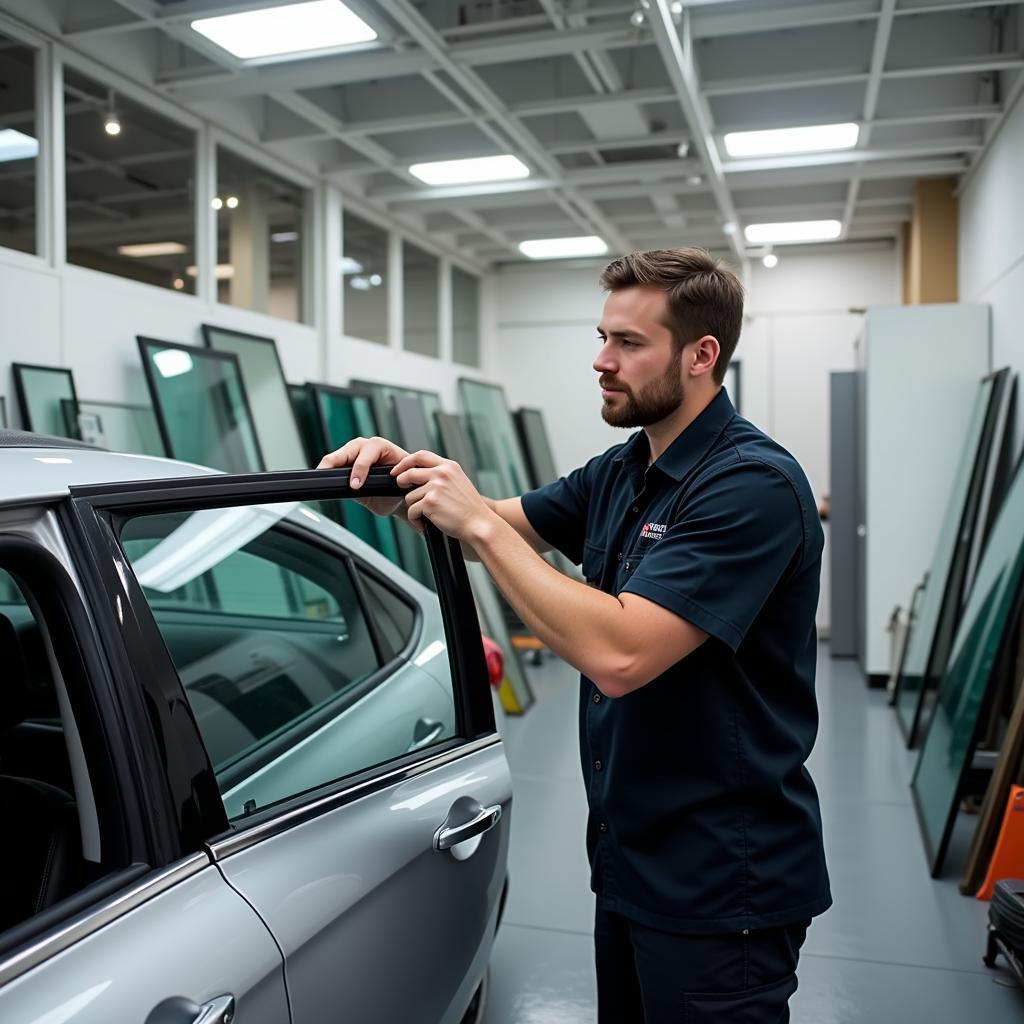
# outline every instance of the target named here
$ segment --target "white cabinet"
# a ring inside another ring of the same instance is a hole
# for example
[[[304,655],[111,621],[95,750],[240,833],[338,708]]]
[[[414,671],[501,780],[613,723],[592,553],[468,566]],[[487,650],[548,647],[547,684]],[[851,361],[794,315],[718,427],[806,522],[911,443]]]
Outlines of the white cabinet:
[[[872,685],[883,683],[890,671],[889,637],[886,628],[894,606],[907,606],[914,588],[930,566],[980,379],[990,371],[989,306],[977,304],[941,304],[869,309],[858,344],[858,416],[861,445],[858,455],[858,599],[861,609],[858,654],[861,666]]]

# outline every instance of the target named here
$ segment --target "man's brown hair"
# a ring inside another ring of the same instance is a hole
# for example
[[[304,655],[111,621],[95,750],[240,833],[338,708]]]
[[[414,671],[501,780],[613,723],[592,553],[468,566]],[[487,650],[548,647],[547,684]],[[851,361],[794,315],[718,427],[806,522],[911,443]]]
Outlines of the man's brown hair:
[[[676,353],[680,352],[684,345],[706,335],[713,335],[720,344],[720,354],[713,371],[713,380],[720,385],[724,381],[726,370],[735,350],[741,330],[744,298],[743,288],[735,273],[703,248],[690,247],[630,253],[610,263],[601,274],[600,286],[609,292],[636,286],[651,285],[663,288],[668,294],[668,321],[665,325],[671,330]]]

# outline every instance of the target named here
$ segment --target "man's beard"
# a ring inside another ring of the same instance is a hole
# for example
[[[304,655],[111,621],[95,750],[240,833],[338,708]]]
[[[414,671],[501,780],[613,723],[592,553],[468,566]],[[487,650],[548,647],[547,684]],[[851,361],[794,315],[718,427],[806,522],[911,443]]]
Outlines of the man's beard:
[[[684,392],[680,374],[681,354],[679,358],[673,359],[663,376],[647,384],[636,394],[611,378],[600,378],[602,386],[613,387],[620,390],[623,396],[622,405],[607,401],[603,401],[601,413],[605,422],[614,427],[633,428],[650,426],[661,421],[676,411],[683,402]]]

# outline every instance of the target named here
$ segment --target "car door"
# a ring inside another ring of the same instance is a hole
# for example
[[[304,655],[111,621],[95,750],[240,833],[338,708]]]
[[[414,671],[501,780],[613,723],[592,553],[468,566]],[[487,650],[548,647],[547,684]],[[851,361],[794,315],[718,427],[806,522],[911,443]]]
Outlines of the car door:
[[[348,1018],[366,1024],[458,1024],[486,970],[505,881],[512,784],[494,719],[478,624],[459,546],[429,527],[427,533],[437,595],[403,576],[399,587],[357,542],[332,540],[329,524],[306,526],[316,515],[299,501],[347,500],[347,470],[177,479],[75,490],[75,508],[98,571],[138,625],[146,669],[177,691],[209,750],[228,826],[207,835],[207,848],[224,878],[264,920],[283,954],[293,1024]],[[283,571],[307,604],[330,621],[327,634],[291,630],[276,612],[262,626],[192,651],[171,630],[161,603],[180,597],[197,614],[208,601],[221,630],[239,626],[222,592],[238,588],[239,570],[216,572],[242,556],[262,563],[244,570],[246,591],[275,604],[275,571]],[[376,619],[381,599],[370,600],[370,586],[415,603],[416,628],[399,651]],[[295,669],[237,671],[239,652],[255,642],[291,645],[295,664],[320,664],[316,673]],[[368,496],[400,494],[386,471],[374,471],[360,493]]]
[[[77,569],[61,538],[60,513],[53,508],[6,508],[0,529],[0,798],[3,828],[0,946],[0,1021],[92,1024],[227,1024],[236,1015],[242,1021],[276,1024],[289,1020],[282,956],[261,918],[228,883],[193,829],[166,826],[189,819],[199,803],[191,790],[210,769],[202,752],[183,743],[160,693],[148,685],[140,690],[102,634],[113,639],[118,624],[104,620],[103,602],[86,603]]]

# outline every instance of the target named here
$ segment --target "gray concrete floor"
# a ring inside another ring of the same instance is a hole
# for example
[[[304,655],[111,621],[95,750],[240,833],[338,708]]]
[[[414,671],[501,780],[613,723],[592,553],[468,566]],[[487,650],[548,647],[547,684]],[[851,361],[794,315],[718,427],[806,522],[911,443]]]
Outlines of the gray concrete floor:
[[[826,646],[821,647],[817,679],[822,726],[809,766],[820,793],[835,906],[812,925],[801,959],[798,991],[791,1003],[793,1024],[965,1024],[1000,1024],[1024,1019],[1024,996],[1004,970],[990,971],[982,965],[987,905],[957,892],[955,849],[949,878],[930,880],[910,796],[909,783],[915,755],[906,750],[883,693],[867,690],[853,662],[829,659]],[[596,1019],[591,934],[593,910],[584,845],[585,797],[578,762],[576,707],[578,676],[564,663],[551,659],[529,672],[538,702],[525,716],[506,721],[505,742],[514,780],[509,901],[492,957],[491,990],[484,1024],[585,1024]]]

